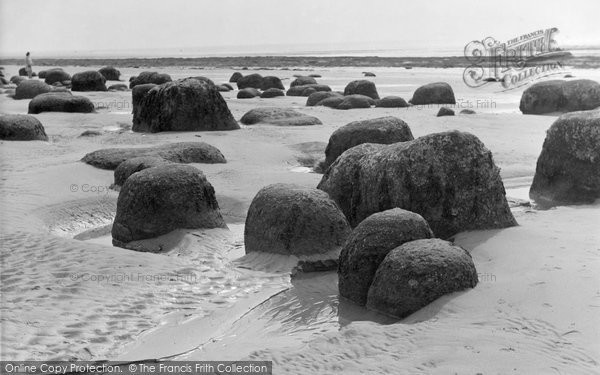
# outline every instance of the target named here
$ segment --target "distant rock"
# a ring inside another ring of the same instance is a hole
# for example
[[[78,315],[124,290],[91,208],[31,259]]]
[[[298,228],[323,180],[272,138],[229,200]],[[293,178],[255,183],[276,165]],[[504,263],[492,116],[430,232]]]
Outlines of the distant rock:
[[[119,164],[114,171],[114,185],[121,186],[124,184],[128,177],[135,173],[145,169],[164,165],[170,163],[162,158],[159,157],[145,156],[128,159]]]
[[[376,75],[374,73],[370,72],[363,72],[363,75],[366,77],[376,77]]]
[[[340,250],[350,232],[350,228],[346,219],[335,203],[322,191],[289,184],[275,184],[262,188],[254,198],[249,208],[245,224],[244,239],[246,253],[257,252],[263,252],[299,256],[325,253]]]
[[[225,101],[213,83],[193,77],[166,83],[151,89],[144,95],[139,104],[139,109],[134,110],[133,126],[132,130],[137,132],[187,131],[228,130],[239,129],[239,126],[233,117]]]
[[[233,86],[228,83],[224,83],[220,85],[226,87],[230,90],[234,90]]]
[[[263,98],[272,98],[281,96],[285,96],[285,92],[282,90],[275,88],[270,88],[261,93],[260,97]]]
[[[10,141],[25,141],[34,140],[47,141],[48,139],[43,126],[39,120],[33,116],[29,115],[23,115],[19,114],[13,115],[7,114],[5,115],[0,115],[0,139]]]
[[[324,165],[324,169],[328,167],[345,151],[360,144],[367,143],[389,144],[399,142],[410,141],[414,139],[412,132],[408,125],[402,120],[395,117],[390,116],[373,119],[354,121],[337,129],[330,137],[325,153],[326,157]]]
[[[238,79],[236,83],[237,83],[238,89],[253,88],[257,89],[261,89],[261,88],[263,84],[263,77],[259,74],[255,73],[245,76],[244,76]]]
[[[419,214],[397,208],[370,215],[353,230],[340,253],[338,270],[340,295],[362,306],[366,305],[368,292],[376,272],[381,263],[389,252],[403,244],[415,240],[432,238],[433,234],[426,221]]]
[[[91,113],[95,111],[94,104],[86,97],[73,95],[69,92],[51,92],[38,95],[31,100],[28,107],[28,114],[36,114],[44,112],[58,112],[81,113]]]
[[[95,71],[87,71],[74,74],[71,79],[72,91],[108,91],[105,84],[106,80],[99,72]]]
[[[407,102],[402,98],[397,96],[388,96],[383,98],[376,102],[376,107],[387,108],[404,108],[409,106]]]
[[[410,101],[413,105],[442,104],[456,104],[455,97],[451,86],[444,82],[437,82],[424,85],[420,87],[414,92],[413,97]]]
[[[464,249],[449,242],[438,239],[422,239],[405,243],[388,253],[378,268],[368,293],[367,308],[398,318],[403,318],[419,310],[444,295],[476,287],[478,281],[478,277],[476,269],[470,254]]]
[[[318,118],[300,113],[290,108],[270,107],[262,107],[260,108],[253,109],[243,115],[240,121],[246,125],[252,125],[260,123],[282,126],[295,126],[318,125],[322,124]]]
[[[417,213],[424,217],[437,237],[447,238],[459,232],[470,230],[502,228],[517,225],[508,205],[498,167],[494,164],[491,153],[478,138],[471,134],[454,131],[426,135],[412,141],[383,145],[364,144],[350,149],[337,158],[325,173],[318,187],[328,193],[338,204],[353,227],[372,214],[396,207]]]
[[[380,99],[375,85],[373,82],[366,80],[356,80],[347,84],[344,91],[344,96],[355,95],[362,95],[367,96],[373,99]]]
[[[128,90],[128,86],[125,84],[112,84],[114,85],[110,85],[108,88],[109,91],[126,91]]]
[[[309,74],[308,77],[313,78],[320,78],[323,77],[319,74]]]
[[[298,76],[295,80],[291,82],[290,87],[302,86],[309,85],[316,85],[317,81],[312,77],[304,76]]]
[[[262,82],[260,89],[263,90],[267,90],[272,88],[281,90],[285,90],[285,88],[280,78],[273,76],[265,76],[267,77],[263,77]]]
[[[454,116],[455,114],[454,110],[451,109],[446,107],[441,107],[438,112],[436,116],[438,117],[447,116]]]
[[[369,108],[376,104],[374,99],[370,97],[364,95],[356,94],[348,95],[343,98],[342,102],[337,105],[336,109],[345,110],[359,108]]]
[[[102,68],[98,71],[106,80],[113,81],[118,81],[120,80],[120,76],[121,74],[119,70],[111,66],[107,66]]]
[[[314,106],[319,105],[318,103],[325,99],[332,97],[342,97],[342,95],[341,94],[329,91],[319,91],[313,93],[309,95],[307,99],[306,106]]]
[[[20,100],[21,99],[31,99],[38,95],[51,92],[58,91],[54,87],[43,82],[38,80],[23,80],[17,87],[15,91],[14,99]],[[63,92],[67,90],[62,89]]]
[[[14,84],[18,86],[20,83],[26,80],[27,80],[27,78],[22,76],[12,76],[9,82]]]
[[[220,212],[214,189],[202,172],[192,166],[180,165],[164,165],[145,169],[130,176],[125,182],[121,189],[117,203],[117,210],[112,229],[113,245],[127,248],[127,243],[132,241],[157,237],[177,229],[214,228],[227,228]]]
[[[471,114],[475,114],[477,113],[473,110],[469,109],[464,109],[460,111],[460,114],[471,115]]]
[[[591,203],[600,197],[600,109],[589,111],[574,112],[560,116],[552,125],[547,132],[541,153],[538,159],[535,174],[529,195],[534,200],[540,203],[553,205],[563,204]]]
[[[224,85],[216,85],[217,90],[220,92],[228,92],[232,90],[228,87]]]
[[[591,110],[600,106],[600,83],[592,80],[584,79],[576,80],[552,80],[536,83],[527,88],[522,95],[519,108],[523,114],[542,114],[556,112],[567,112]]]
[[[261,92],[257,89],[253,88],[244,88],[246,89],[239,90],[237,94],[237,98],[240,99],[248,99],[260,96]]]
[[[330,87],[326,85],[314,84],[305,85],[295,86],[289,88],[286,93],[287,96],[300,96],[307,97],[316,92],[327,92],[332,91]]]
[[[151,83],[159,85],[168,82],[172,81],[170,75],[158,73],[159,72],[143,71],[138,76],[130,78],[130,89],[132,89],[136,86],[142,84],[147,84]]]
[[[229,82],[234,83],[236,83],[239,79],[243,77],[244,76],[241,73],[237,72],[234,73],[233,73],[229,80]]]
[[[98,136],[102,135],[102,132],[97,130],[87,130],[83,132],[82,132],[79,137],[91,137]]]
[[[129,159],[140,157],[157,157],[173,163],[203,163],[207,164],[226,163],[226,160],[222,153],[215,147],[203,142],[179,142],[150,147],[138,148],[115,148],[101,149],[87,154],[80,160],[85,163],[101,169],[105,169],[114,170],[123,162]]]
[[[330,108],[336,109],[344,100],[344,97],[341,95],[331,95],[330,97],[323,99],[316,104],[316,106],[324,106]],[[310,94],[313,95],[315,94]]]

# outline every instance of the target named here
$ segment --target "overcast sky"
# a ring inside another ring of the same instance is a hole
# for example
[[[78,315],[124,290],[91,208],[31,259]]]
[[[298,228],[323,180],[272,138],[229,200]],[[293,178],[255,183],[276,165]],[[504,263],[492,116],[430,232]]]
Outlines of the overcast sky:
[[[558,26],[560,33],[559,44],[600,44],[600,0],[559,0],[541,1],[509,0],[490,2],[472,0],[436,1],[412,0],[201,0],[190,1],[174,0],[0,0],[0,51],[3,56],[24,54],[28,50],[38,56],[62,52],[164,50],[201,48],[243,46],[243,52],[262,52],[269,49],[264,45],[308,46],[313,45],[317,48],[362,48],[366,46],[392,46],[412,48],[420,46],[463,46],[471,40],[492,36],[503,41],[539,29]],[[275,50],[285,47],[271,47]]]

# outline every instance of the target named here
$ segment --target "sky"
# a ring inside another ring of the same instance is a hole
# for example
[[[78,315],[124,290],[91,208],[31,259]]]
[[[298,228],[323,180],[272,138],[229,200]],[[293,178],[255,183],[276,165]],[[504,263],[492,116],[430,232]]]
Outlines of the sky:
[[[98,54],[150,55],[255,54],[308,50],[365,49],[397,48],[410,50],[455,48],[459,52],[470,41],[491,36],[503,41],[540,29],[556,27],[560,30],[559,45],[587,44],[600,45],[600,24],[597,20],[600,9],[600,0],[552,0],[544,1],[506,0],[493,2],[469,0],[440,1],[406,0],[197,0],[0,0],[0,56],[20,56],[30,50],[33,56],[91,55]]]

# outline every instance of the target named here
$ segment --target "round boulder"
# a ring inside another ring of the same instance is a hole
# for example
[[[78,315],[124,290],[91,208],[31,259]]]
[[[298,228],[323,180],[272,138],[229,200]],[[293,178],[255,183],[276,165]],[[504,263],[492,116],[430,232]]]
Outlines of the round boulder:
[[[324,169],[328,167],[345,151],[360,144],[367,143],[389,144],[399,142],[410,141],[414,139],[412,132],[408,125],[403,120],[390,116],[367,120],[363,120],[352,122],[336,130],[330,137],[325,153],[325,157]]]
[[[239,129],[239,126],[233,117],[225,101],[213,83],[196,78],[188,78],[166,83],[150,89],[142,98],[138,107],[134,111],[133,126],[132,130],[138,132],[185,131],[216,130],[228,130]]]
[[[387,108],[404,108],[409,106],[407,102],[402,98],[397,96],[387,96],[376,102],[376,107]]]
[[[114,172],[114,185],[121,186],[124,184],[128,177],[135,173],[145,169],[163,165],[170,163],[164,159],[159,157],[145,156],[128,159],[124,161],[118,165]]]
[[[257,89],[261,89],[261,88],[263,84],[263,78],[260,74],[254,73],[256,74],[252,74],[239,78],[236,83],[238,87],[238,89],[253,88]]]
[[[246,253],[257,252],[265,252],[296,256],[327,253],[341,248],[350,232],[350,228],[346,219],[335,203],[329,198],[327,194],[317,189],[305,188],[289,184],[275,184],[262,188],[253,200],[249,208],[245,224],[244,240]]]
[[[437,82],[424,85],[420,87],[414,92],[413,97],[410,101],[413,105],[442,104],[456,104],[455,97],[451,86],[444,82]]]
[[[106,80],[111,81],[119,81],[120,79],[120,75],[121,75],[120,71],[115,68],[111,66],[107,66],[102,68],[98,71]]]
[[[336,109],[344,100],[344,98],[341,94],[339,95],[333,95],[327,98],[323,99],[316,104],[318,106],[324,106],[330,108]]]
[[[9,82],[14,84],[18,86],[20,83],[26,80],[27,80],[27,78],[22,76],[15,76],[11,77]]]
[[[276,97],[285,96],[285,92],[283,90],[276,88],[270,88],[261,93],[260,97],[263,98],[272,98]]]
[[[317,84],[317,82],[313,77],[305,76],[298,76],[295,80],[291,82],[290,87],[303,86],[308,85]]]
[[[262,82],[260,89],[263,90],[267,90],[272,88],[281,90],[285,90],[285,89],[282,82],[280,78],[273,76],[265,76],[267,77],[263,77]]]
[[[433,234],[426,221],[419,214],[396,208],[371,215],[357,226],[352,232],[340,253],[338,270],[340,295],[362,306],[366,305],[368,292],[378,267],[389,252],[404,243],[420,239],[432,238]]]
[[[460,111],[460,114],[470,115],[472,114],[476,114],[476,112],[474,110],[470,109],[464,109]]]
[[[360,108],[370,108],[372,105],[376,105],[375,100],[368,96],[357,94],[352,95],[344,96],[342,101],[337,105],[336,109],[344,110]]]
[[[90,113],[95,111],[94,104],[86,97],[73,95],[69,92],[53,92],[49,93],[41,94],[31,100],[28,107],[28,113],[32,114],[36,114],[44,112],[57,112],[80,113]]]
[[[258,123],[262,123],[280,126],[294,126],[317,125],[322,125],[322,122],[317,118],[313,116],[303,114],[290,108],[270,107],[262,107],[253,109],[244,114],[240,121],[241,122],[246,125],[253,125]]]
[[[127,243],[132,241],[151,238],[166,234],[176,229],[215,228],[227,228],[220,212],[214,189],[202,172],[192,166],[176,165],[162,165],[137,172],[127,178],[120,192],[117,203],[117,210],[112,229],[113,245],[122,247]]]
[[[519,108],[523,114],[540,114],[556,112],[566,112],[591,110],[600,107],[600,83],[592,80],[584,79],[577,80],[552,80],[536,83],[527,88],[522,95]]]
[[[128,90],[128,86],[126,84],[122,84],[114,84],[109,86],[108,89],[110,91],[126,91]]]
[[[455,114],[454,110],[451,109],[446,107],[441,107],[438,112],[437,115],[437,117],[448,116],[454,116]]]
[[[305,85],[295,86],[289,88],[286,93],[287,96],[302,96],[307,97],[316,92],[320,92],[324,91],[327,92],[332,91],[330,87],[326,85],[314,84]]]
[[[353,95],[362,95],[367,96],[373,99],[380,99],[375,85],[372,81],[364,80],[356,80],[347,84],[344,90],[344,96]]]
[[[366,308],[394,317],[403,318],[415,312],[444,295],[475,287],[479,281],[476,269],[470,254],[464,249],[449,242],[437,239],[422,239],[405,243],[389,252],[378,268],[368,293]]]
[[[229,80],[229,82],[234,83],[236,83],[239,79],[243,77],[244,76],[241,73],[237,72],[234,73],[233,73]]]
[[[319,91],[309,95],[307,99],[306,106],[314,106],[319,105],[320,102],[325,99],[332,97],[342,97],[342,95],[338,93],[329,91]]]
[[[49,84],[53,84],[57,82],[69,81],[72,79],[71,75],[66,72],[60,68],[56,68],[45,71],[45,83]]]
[[[541,153],[538,159],[535,175],[530,190],[530,197],[540,203],[553,204],[591,203],[600,197],[600,108],[592,111],[575,112],[562,115],[555,121],[547,132]]]
[[[43,82],[38,80],[24,80],[16,87],[15,92],[14,99],[31,99],[35,97],[40,94],[49,93],[56,90],[54,87]]]
[[[72,91],[108,91],[105,84],[106,80],[99,72],[95,71],[86,71],[74,74],[71,79]]]
[[[170,75],[161,73],[148,71],[143,71],[138,76],[130,78],[130,89],[133,89],[136,85],[147,84],[152,83],[158,85],[168,82],[172,81]]]
[[[245,88],[243,89],[238,91],[237,96],[238,99],[250,99],[261,95],[261,93],[258,89],[252,88]]]
[[[16,114],[18,115],[0,115],[0,139],[12,141],[21,141],[36,140],[47,141],[48,139],[43,126],[39,120],[33,116]]]
[[[23,67],[19,69],[19,75],[22,76],[28,76],[28,74],[26,68],[27,67]],[[32,77],[34,77],[38,75],[34,72],[32,72]]]

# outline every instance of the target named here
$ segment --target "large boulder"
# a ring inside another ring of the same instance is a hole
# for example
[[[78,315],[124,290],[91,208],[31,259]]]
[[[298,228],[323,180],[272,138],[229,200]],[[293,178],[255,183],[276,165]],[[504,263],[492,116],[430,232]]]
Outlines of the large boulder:
[[[152,88],[144,95],[139,104],[139,110],[134,110],[133,131],[140,132],[183,131],[218,130],[228,130],[239,129],[239,126],[233,117],[225,101],[215,86],[210,82],[196,78],[187,78],[180,80],[166,83]]]
[[[234,72],[231,77],[230,76],[229,82],[234,83],[236,83],[239,79],[243,77],[243,75],[239,72]]]
[[[592,80],[584,79],[577,80],[552,80],[536,83],[527,88],[522,95],[519,108],[523,114],[542,114],[556,112],[566,112],[591,110],[600,107],[600,83]]]
[[[432,238],[433,234],[426,221],[419,214],[396,208],[373,214],[359,224],[352,232],[340,253],[338,270],[340,295],[362,306],[366,305],[368,292],[378,267],[389,252],[404,243],[420,239]]]
[[[176,229],[212,228],[227,228],[220,212],[214,189],[202,172],[192,166],[178,165],[164,165],[143,170],[132,175],[126,180],[120,192],[117,203],[117,210],[112,229],[113,245],[125,247],[128,242],[156,237],[170,232]]]
[[[380,99],[375,85],[372,81],[364,80],[356,80],[347,84],[344,90],[344,96],[353,95],[362,95],[367,96],[373,99]]]
[[[290,87],[302,86],[309,85],[317,84],[317,81],[312,77],[304,76],[300,76],[295,79],[295,80],[291,82]]]
[[[286,93],[287,96],[300,96],[307,97],[316,92],[327,92],[332,91],[330,87],[326,85],[316,84],[309,84],[307,85],[292,86],[288,89]]]
[[[147,84],[152,83],[158,85],[168,82],[172,81],[170,75],[161,73],[148,71],[143,71],[138,76],[130,78],[130,89],[132,89],[136,86],[142,84]]]
[[[289,184],[275,184],[262,188],[253,200],[249,208],[245,225],[244,239],[246,253],[257,252],[264,252],[298,256],[327,253],[340,250],[350,232],[350,228],[346,219],[335,203],[329,198],[327,194],[317,189],[305,188]]]
[[[262,90],[266,90],[274,88],[275,89],[283,90],[285,89],[283,84],[280,78],[273,76],[265,76],[267,77],[263,77],[262,82],[260,89]]]
[[[270,88],[268,89],[267,89],[263,92],[260,95],[261,98],[273,98],[283,96],[285,96],[285,92],[283,90],[275,88]]]
[[[331,135],[325,153],[324,169],[328,167],[345,151],[360,144],[367,143],[389,144],[399,142],[410,141],[414,139],[412,132],[408,125],[402,120],[391,116],[374,119],[355,121],[339,128]]]
[[[387,96],[376,102],[376,107],[387,108],[404,108],[409,106],[407,102],[402,98],[397,96]]]
[[[74,74],[71,79],[72,91],[107,91],[106,83],[106,79],[99,72],[95,71],[87,71]]]
[[[336,109],[344,100],[344,96],[340,95],[339,96],[333,95],[329,97],[324,99],[323,99],[316,104],[318,106],[324,106],[330,108]]]
[[[542,151],[538,159],[536,171],[530,191],[530,197],[539,202],[548,204],[590,203],[600,197],[600,109],[590,111],[574,112],[560,116],[552,125],[547,132]]]
[[[31,99],[38,95],[55,91],[59,90],[50,85],[38,80],[24,80],[16,87],[15,92],[14,99]],[[66,91],[64,88],[62,91]]]
[[[510,227],[517,224],[508,205],[498,167],[494,164],[491,153],[476,136],[469,133],[452,131],[427,135],[411,141],[395,143],[390,145],[372,145],[366,148],[355,147],[342,154],[327,170],[318,187],[328,193],[338,204],[353,227],[372,214],[396,207],[418,213],[425,218],[437,237],[447,238],[461,231]]]
[[[45,79],[45,83],[49,84],[53,84],[57,82],[69,81],[72,79],[71,75],[66,72],[60,68],[56,68],[45,71],[44,77]]]
[[[257,89],[261,89],[263,84],[263,78],[260,74],[254,73],[256,74],[252,74],[239,78],[236,83],[238,88],[238,89],[253,88]]]
[[[39,120],[33,116],[17,114],[15,115],[0,115],[0,139],[12,141],[21,141],[36,140],[47,141],[48,139],[43,126]]]
[[[108,81],[118,81],[120,80],[120,76],[121,74],[119,70],[111,66],[107,66],[98,70],[99,73]]]
[[[371,106],[376,104],[375,100],[368,96],[363,95],[359,94],[354,94],[352,95],[344,96],[343,100],[337,105],[336,109],[344,110],[360,108],[370,108]]]
[[[437,82],[424,85],[420,87],[414,92],[413,97],[410,101],[411,104],[416,105],[439,104],[456,104],[455,97],[451,86],[444,82]]]
[[[44,112],[57,112],[80,113],[90,113],[95,111],[94,104],[86,97],[73,95],[69,92],[51,92],[49,93],[41,94],[32,99],[29,104],[28,109],[28,114],[36,114]]]
[[[438,112],[436,116],[438,117],[449,116],[454,116],[455,114],[454,110],[451,109],[446,107],[441,107]]]
[[[117,148],[101,149],[87,154],[80,160],[97,168],[114,170],[124,161],[138,157],[157,157],[173,163],[203,163],[207,164],[222,163],[226,163],[226,160],[222,153],[215,147],[203,142],[180,142],[150,147],[138,148]]]
[[[464,249],[449,242],[438,239],[421,239],[403,244],[388,253],[378,268],[368,293],[367,308],[398,318],[403,318],[415,312],[444,295],[475,287],[478,282],[477,272],[470,254]]]
[[[152,156],[141,156],[128,159],[119,164],[114,171],[114,185],[118,186],[122,186],[130,175],[145,169],[163,165],[170,163],[163,158]]]
[[[237,99],[249,99],[257,97],[261,95],[261,94],[260,90],[253,88],[246,88],[239,90],[237,94]]]
[[[319,91],[313,93],[309,95],[307,99],[306,106],[314,106],[319,105],[320,102],[325,99],[332,97],[342,97],[342,95],[336,92],[326,91]]]
[[[246,125],[252,125],[260,123],[282,126],[293,126],[316,125],[321,125],[322,123],[319,119],[313,116],[303,114],[290,108],[270,107],[262,107],[248,111],[239,121]]]
[[[144,84],[136,85],[132,90],[132,113],[134,114],[133,118],[135,119],[137,117],[137,113],[140,109],[140,104],[142,100],[148,91],[157,86],[156,84],[150,84]]]
[[[12,76],[9,81],[9,82],[14,84],[18,86],[20,83],[28,79],[27,77],[19,76]]]
[[[128,89],[128,85],[121,83],[119,84],[115,84],[111,85],[108,87],[108,91],[127,91]]]

